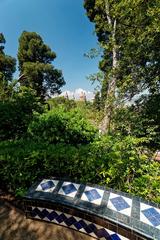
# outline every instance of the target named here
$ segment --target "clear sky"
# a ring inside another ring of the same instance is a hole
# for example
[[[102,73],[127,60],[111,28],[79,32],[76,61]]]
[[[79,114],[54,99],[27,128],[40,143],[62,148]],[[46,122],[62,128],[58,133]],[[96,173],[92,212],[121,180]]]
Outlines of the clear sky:
[[[94,33],[94,25],[90,22],[85,14],[85,11],[83,7],[83,0],[0,0],[0,32],[4,33],[6,40],[6,54],[16,57],[18,46],[18,39],[22,31],[35,31],[41,35],[45,43],[49,45],[56,53],[57,57],[54,63],[56,67],[62,70],[66,83],[65,87],[63,87],[63,90],[68,90],[72,91],[78,88],[82,88],[88,91],[94,88],[86,77],[89,74],[97,72],[98,68],[98,59],[92,60],[86,58],[83,55],[91,49],[97,46],[97,39]]]

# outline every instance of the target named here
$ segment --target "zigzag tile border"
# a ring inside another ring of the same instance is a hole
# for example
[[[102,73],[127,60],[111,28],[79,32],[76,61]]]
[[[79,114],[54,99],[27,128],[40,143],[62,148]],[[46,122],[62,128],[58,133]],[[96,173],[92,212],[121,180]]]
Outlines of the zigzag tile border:
[[[97,239],[117,240],[130,240],[112,231],[102,227],[101,226],[88,221],[72,215],[50,209],[37,207],[32,207],[32,209],[30,213],[32,218],[43,220],[61,225],[81,232],[91,236]]]

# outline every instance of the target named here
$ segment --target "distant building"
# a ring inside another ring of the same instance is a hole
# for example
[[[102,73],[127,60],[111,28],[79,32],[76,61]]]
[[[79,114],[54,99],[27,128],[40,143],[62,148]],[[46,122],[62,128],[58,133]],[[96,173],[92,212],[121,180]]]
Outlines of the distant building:
[[[85,102],[86,102],[86,96],[85,92],[82,91],[80,94],[80,96],[79,100]]]

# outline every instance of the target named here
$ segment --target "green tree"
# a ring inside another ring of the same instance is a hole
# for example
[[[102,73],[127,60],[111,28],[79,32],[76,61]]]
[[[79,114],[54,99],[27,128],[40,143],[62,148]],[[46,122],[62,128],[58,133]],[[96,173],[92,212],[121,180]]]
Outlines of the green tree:
[[[52,61],[56,58],[56,54],[44,43],[41,37],[37,33],[33,32],[28,32],[24,31],[21,35],[19,39],[19,44],[18,55],[20,75],[20,84],[24,86],[28,86],[35,90],[38,96],[42,98],[46,96],[50,96],[52,94],[61,92],[60,89],[65,83],[63,76],[61,71],[57,69],[52,65]]]
[[[143,96],[137,101],[135,106],[133,110],[135,111],[135,109],[138,113],[137,120],[139,117],[139,121],[138,121],[142,126],[141,128],[143,132],[142,133],[140,132],[141,135],[146,136],[148,135],[150,139],[150,142],[149,147],[154,149],[155,150],[159,149],[160,147],[160,134],[159,136],[160,128],[160,94],[152,93],[145,96]]]
[[[7,96],[8,97],[10,90],[9,85],[10,85],[12,81],[13,73],[15,72],[16,68],[15,69],[16,62],[15,58],[12,57],[5,54],[4,50],[4,46],[5,42],[6,42],[3,34],[1,32],[0,35],[0,99],[4,100]]]
[[[121,0],[117,1],[109,0],[84,0],[84,6],[90,21],[95,22],[95,30],[102,47],[104,49],[102,59],[99,65],[100,69],[105,73],[104,81],[107,89],[104,111],[104,118],[102,124],[102,130],[105,131],[109,129],[117,96],[119,97],[131,99],[136,94],[146,89],[154,91],[159,87],[159,57],[158,40],[160,36],[160,31],[158,22],[158,18],[160,10],[159,5],[160,4],[158,0],[151,1],[133,0],[125,1]]]
[[[148,151],[149,150],[155,151],[160,148],[160,138],[159,134],[160,130],[160,94],[145,94],[147,95],[143,95],[136,101],[131,105],[126,105],[119,107],[114,110],[112,124],[112,133],[117,134],[117,133],[121,135],[122,136],[128,136],[128,135],[140,138],[144,138],[144,136],[147,140],[148,141],[143,143],[143,147],[147,147]]]

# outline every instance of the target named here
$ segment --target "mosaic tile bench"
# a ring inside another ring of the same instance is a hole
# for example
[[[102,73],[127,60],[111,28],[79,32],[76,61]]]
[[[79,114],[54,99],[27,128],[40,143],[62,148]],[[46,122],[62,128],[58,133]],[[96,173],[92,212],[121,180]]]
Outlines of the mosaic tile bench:
[[[137,197],[134,197],[125,193],[119,192],[99,186],[90,186],[52,178],[53,179],[44,179],[41,181],[34,184],[29,190],[24,199],[24,203],[26,215],[29,218],[37,219],[52,222],[82,232],[98,239],[122,240],[126,240],[130,239],[137,240],[151,239],[160,240],[160,210],[158,205],[143,200]]]

